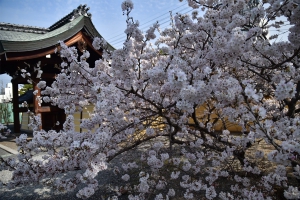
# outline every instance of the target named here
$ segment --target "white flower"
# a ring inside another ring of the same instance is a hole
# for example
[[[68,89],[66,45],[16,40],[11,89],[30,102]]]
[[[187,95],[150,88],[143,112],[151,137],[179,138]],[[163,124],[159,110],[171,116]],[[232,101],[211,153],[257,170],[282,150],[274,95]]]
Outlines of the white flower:
[[[38,92],[38,90],[35,90],[33,93],[33,95],[36,95]]]
[[[228,136],[230,133],[230,131],[228,130],[224,130],[223,129],[222,134]]]
[[[166,185],[166,182],[161,180],[159,180],[156,186],[156,189],[159,190],[164,189]]]
[[[298,187],[289,186],[288,190],[285,190],[284,193],[285,198],[290,199],[299,199],[300,197],[300,190],[299,192]]]
[[[182,71],[179,69],[175,69],[177,70],[170,70],[168,74],[168,80],[171,82],[176,84],[176,82],[183,82],[187,80],[186,74]]]
[[[41,78],[41,76],[43,72],[42,70],[38,70],[38,72],[36,76],[36,78]]]
[[[163,147],[165,145],[163,143],[159,141],[160,142],[155,142],[152,147],[153,149],[157,151]],[[150,155],[150,154],[149,153],[149,155]]]
[[[123,12],[124,11],[129,10],[129,11],[133,9],[134,6],[132,1],[130,0],[124,0],[126,1],[122,2],[121,7]]]
[[[150,187],[149,186],[147,183],[147,182],[144,181],[140,183],[139,186],[139,192],[143,193],[147,193],[148,192]]]
[[[201,180],[199,181],[197,181],[193,182],[193,185],[191,189],[193,189],[195,191],[200,191],[201,187],[202,189],[202,184]]]
[[[184,193],[184,198],[187,199],[193,199],[194,198],[193,193],[187,192]]]
[[[140,197],[137,195],[133,196],[131,193],[129,196],[128,194],[128,199],[131,200],[140,200]]]
[[[180,162],[180,158],[173,158],[172,160],[173,164],[177,166],[178,165],[179,165],[181,161]]]
[[[163,196],[160,192],[160,194],[156,195],[155,200],[164,200]]]
[[[263,118],[265,118],[266,114],[266,112],[265,108],[261,107],[259,107],[259,116]]]
[[[25,142],[27,139],[27,134],[22,134],[17,138],[16,139],[16,143],[18,143]]]
[[[287,98],[292,98],[294,97],[296,93],[296,89],[294,84],[293,81],[291,81],[285,82],[285,80],[281,80],[279,84],[277,86],[275,93],[276,98],[279,100],[283,100]]]
[[[155,157],[157,156],[152,155],[148,157],[147,160],[147,164],[152,167],[153,167],[157,164],[156,163],[160,162],[157,160],[160,160]]]
[[[101,45],[101,39],[99,37],[95,37],[93,41],[92,46],[97,50],[99,50],[101,47],[100,43]]]
[[[217,195],[214,187],[212,185],[210,188],[209,186],[206,190],[206,198],[211,199],[215,198]]]
[[[183,175],[182,178],[186,183],[190,178],[190,176],[188,175]]]
[[[177,74],[177,81],[182,82],[186,80],[187,80],[186,74],[184,72],[181,71],[177,72],[176,76]]]
[[[124,181],[129,181],[130,177],[128,174],[126,174],[121,177]]]
[[[300,168],[298,164],[295,168],[294,166],[294,170],[293,174],[299,179],[300,179]]]
[[[161,156],[162,163],[163,162],[168,159],[169,159],[169,154],[167,153],[162,153]]]
[[[168,196],[172,197],[175,196],[175,190],[173,189],[169,189],[168,194]]]
[[[151,136],[155,134],[155,133],[154,129],[150,128],[147,128],[146,130],[146,134],[149,136]]]
[[[190,162],[186,161],[184,161],[182,168],[185,172],[186,171],[190,170],[191,166],[192,166]]]
[[[253,85],[248,84],[245,89],[245,94],[250,98],[252,98],[256,101],[258,101],[259,97],[256,93],[256,90],[251,86]]]
[[[144,171],[142,171],[139,173],[139,177],[144,177],[146,175]]]
[[[210,67],[206,66],[204,70],[203,69],[203,73],[206,75],[209,75],[212,71]]]
[[[90,187],[86,187],[82,189],[78,191],[79,192],[75,195],[79,198],[84,198],[84,199],[89,197],[93,195],[95,191],[94,192],[94,188]]]
[[[76,148],[80,147],[80,141],[73,141],[73,144],[72,142],[71,147]]]
[[[42,89],[46,87],[46,82],[44,81],[39,81],[39,83],[37,85],[38,88]]]

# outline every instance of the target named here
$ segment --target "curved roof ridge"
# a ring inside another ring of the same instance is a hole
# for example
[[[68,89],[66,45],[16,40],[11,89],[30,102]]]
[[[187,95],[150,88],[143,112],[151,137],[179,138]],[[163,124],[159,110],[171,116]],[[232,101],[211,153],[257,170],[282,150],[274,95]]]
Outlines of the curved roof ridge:
[[[70,13],[52,25],[48,28],[51,31],[56,29],[62,26],[71,21],[72,21],[78,17],[83,15],[84,16],[92,18],[91,17],[91,13],[88,13],[89,8],[90,9],[86,4],[82,5],[81,4],[76,8],[78,9],[75,9]]]
[[[0,30],[13,31],[22,32],[33,33],[42,34],[46,33],[50,31],[50,29],[35,26],[21,25],[17,24],[7,23],[0,22]]]

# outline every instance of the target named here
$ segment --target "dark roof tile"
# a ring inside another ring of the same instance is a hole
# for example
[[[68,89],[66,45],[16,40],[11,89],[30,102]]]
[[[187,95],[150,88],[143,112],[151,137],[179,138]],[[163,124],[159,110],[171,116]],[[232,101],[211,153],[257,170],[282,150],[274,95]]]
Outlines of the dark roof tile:
[[[14,31],[19,32],[32,32],[36,33],[43,34],[49,31],[49,29],[33,26],[28,26],[15,24],[7,23],[0,23],[0,30]]]

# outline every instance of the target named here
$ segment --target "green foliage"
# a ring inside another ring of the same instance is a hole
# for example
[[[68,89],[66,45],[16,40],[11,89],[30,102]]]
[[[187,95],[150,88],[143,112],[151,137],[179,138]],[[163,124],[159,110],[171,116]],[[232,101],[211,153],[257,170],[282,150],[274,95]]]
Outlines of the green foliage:
[[[12,114],[12,110],[10,104],[8,103],[1,103],[0,106],[0,123],[3,122],[5,123],[3,124],[8,124],[10,122],[10,118]]]
[[[26,92],[31,89],[33,89],[33,85],[31,84],[24,84],[22,88],[18,91],[19,96],[24,94]]]

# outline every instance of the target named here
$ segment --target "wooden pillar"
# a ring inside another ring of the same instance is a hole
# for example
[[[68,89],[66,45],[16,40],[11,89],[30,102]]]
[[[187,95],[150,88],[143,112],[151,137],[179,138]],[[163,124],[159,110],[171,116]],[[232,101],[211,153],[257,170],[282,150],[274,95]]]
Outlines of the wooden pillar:
[[[14,132],[16,133],[20,133],[20,125],[19,108],[19,104],[18,100],[19,102],[18,89],[18,82],[15,80],[10,81],[12,82],[13,96],[13,107],[14,123]]]

